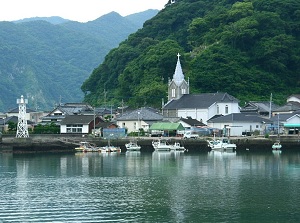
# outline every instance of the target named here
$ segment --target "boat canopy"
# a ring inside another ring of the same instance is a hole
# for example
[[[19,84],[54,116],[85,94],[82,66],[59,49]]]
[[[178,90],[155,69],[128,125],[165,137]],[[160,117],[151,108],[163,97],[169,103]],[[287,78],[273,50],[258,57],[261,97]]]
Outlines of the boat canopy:
[[[185,129],[181,123],[172,123],[160,122],[158,123],[153,123],[150,128],[150,130],[165,130],[169,131],[174,130],[185,130]]]

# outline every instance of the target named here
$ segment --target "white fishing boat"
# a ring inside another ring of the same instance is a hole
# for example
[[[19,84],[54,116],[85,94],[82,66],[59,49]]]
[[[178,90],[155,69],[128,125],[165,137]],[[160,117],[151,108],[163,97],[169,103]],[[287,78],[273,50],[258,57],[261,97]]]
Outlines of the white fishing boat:
[[[280,150],[282,147],[281,143],[278,141],[276,142],[272,145],[272,149],[275,150]]]
[[[208,146],[212,149],[236,149],[236,144],[232,143],[231,144],[228,138],[222,138],[221,140],[217,140],[215,139],[210,141],[206,141],[208,142]]]
[[[76,146],[75,151],[80,152],[97,152],[99,148],[95,145],[91,143],[85,141],[81,141],[83,142],[80,142],[79,147],[77,147]]]
[[[184,146],[180,146],[182,145],[178,142],[174,142],[176,143],[170,145],[170,150],[174,151],[172,150],[179,151],[184,151],[185,149],[185,147]]]
[[[152,143],[153,148],[157,151],[170,151],[172,146],[169,144],[168,143],[166,139],[156,139],[158,140],[153,140]]]
[[[131,141],[130,142],[125,144],[126,149],[129,151],[139,151],[141,148],[142,147],[138,145],[137,142]]]
[[[121,152],[121,149],[122,148],[111,145],[110,140],[108,140],[108,145],[106,146],[100,147],[99,146],[98,151],[103,153],[112,152]]]

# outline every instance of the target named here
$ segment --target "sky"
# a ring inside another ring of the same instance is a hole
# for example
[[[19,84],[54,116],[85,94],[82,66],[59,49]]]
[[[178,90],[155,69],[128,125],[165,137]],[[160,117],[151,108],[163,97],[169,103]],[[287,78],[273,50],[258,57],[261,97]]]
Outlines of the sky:
[[[150,0],[146,1],[140,0],[0,0],[0,21],[11,21],[34,17],[42,17],[59,16],[65,19],[81,22],[85,22],[94,20],[110,12],[114,11],[124,16],[149,9],[162,9],[169,0]]]

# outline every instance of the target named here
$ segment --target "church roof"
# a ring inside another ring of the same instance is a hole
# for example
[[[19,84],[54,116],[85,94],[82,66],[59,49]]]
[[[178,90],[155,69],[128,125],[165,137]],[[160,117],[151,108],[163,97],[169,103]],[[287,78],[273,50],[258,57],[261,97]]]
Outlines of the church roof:
[[[183,80],[184,82],[184,76],[181,65],[180,61],[179,57],[180,59],[180,54],[176,55],[178,56],[177,62],[175,70],[173,77],[173,79],[177,86],[179,86],[182,82]]]
[[[204,109],[209,107],[213,104],[217,102],[222,103],[226,103],[226,102],[230,103],[234,102],[238,103],[238,100],[234,97],[226,93],[205,93],[203,94],[186,94],[184,95],[180,98],[176,100],[173,100],[167,103],[164,107],[164,109],[170,109],[191,108],[202,108]]]

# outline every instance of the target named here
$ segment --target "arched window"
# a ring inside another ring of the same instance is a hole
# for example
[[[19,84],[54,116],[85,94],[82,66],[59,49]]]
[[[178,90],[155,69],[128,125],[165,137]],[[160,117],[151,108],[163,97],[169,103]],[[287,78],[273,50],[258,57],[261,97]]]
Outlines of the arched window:
[[[219,109],[219,105],[217,105],[217,114],[221,113],[220,112]]]
[[[225,114],[228,114],[228,105],[226,105],[225,108]]]

